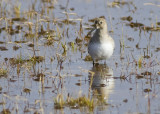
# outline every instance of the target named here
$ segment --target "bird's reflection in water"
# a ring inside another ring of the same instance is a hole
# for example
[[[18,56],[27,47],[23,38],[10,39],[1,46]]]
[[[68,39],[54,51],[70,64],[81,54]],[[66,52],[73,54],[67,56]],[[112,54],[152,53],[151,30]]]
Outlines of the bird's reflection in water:
[[[113,74],[113,70],[106,65],[104,64],[97,64],[96,66],[95,64],[91,70],[93,73],[94,71],[93,76],[89,73],[90,84],[93,92],[92,91],[92,96],[94,100],[99,100],[97,101],[101,104],[99,104],[101,107],[101,109],[104,103],[105,105],[108,104],[108,99],[109,95],[113,92],[114,83]],[[105,108],[104,106],[103,108]]]

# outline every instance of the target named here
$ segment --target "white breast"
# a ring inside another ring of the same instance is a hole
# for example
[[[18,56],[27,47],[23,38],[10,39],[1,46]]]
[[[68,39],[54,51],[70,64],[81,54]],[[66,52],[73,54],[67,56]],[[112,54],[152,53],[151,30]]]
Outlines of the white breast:
[[[114,47],[114,45],[110,42],[106,42],[102,43],[95,43],[89,44],[88,50],[89,48],[89,53],[94,60],[97,60],[95,59],[100,60],[101,60],[110,58],[113,53]]]

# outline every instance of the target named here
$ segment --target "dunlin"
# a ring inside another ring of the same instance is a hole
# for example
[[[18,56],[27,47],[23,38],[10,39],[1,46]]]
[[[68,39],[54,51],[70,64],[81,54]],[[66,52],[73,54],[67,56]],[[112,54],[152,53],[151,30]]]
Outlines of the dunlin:
[[[94,26],[96,30],[93,36],[92,38],[91,36],[91,38],[88,45],[88,52],[91,56],[93,60],[93,64],[99,60],[105,60],[109,59],[112,55],[115,47],[115,45],[114,41],[111,36],[109,36],[107,28],[107,24],[105,19],[103,18],[97,18],[95,21]]]

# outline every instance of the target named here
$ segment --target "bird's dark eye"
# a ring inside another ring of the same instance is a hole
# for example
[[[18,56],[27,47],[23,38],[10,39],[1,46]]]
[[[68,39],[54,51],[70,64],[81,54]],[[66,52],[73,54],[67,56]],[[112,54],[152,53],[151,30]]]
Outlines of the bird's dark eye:
[[[101,21],[98,23],[102,24],[104,22]]]

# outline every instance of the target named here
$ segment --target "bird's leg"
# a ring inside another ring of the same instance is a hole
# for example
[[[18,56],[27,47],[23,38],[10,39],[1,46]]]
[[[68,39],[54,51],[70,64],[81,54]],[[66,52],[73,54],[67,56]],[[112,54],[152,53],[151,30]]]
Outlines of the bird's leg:
[[[93,62],[93,67],[95,63],[94,64],[94,59]]]
[[[93,60],[93,66],[100,64],[98,62],[98,60]]]

